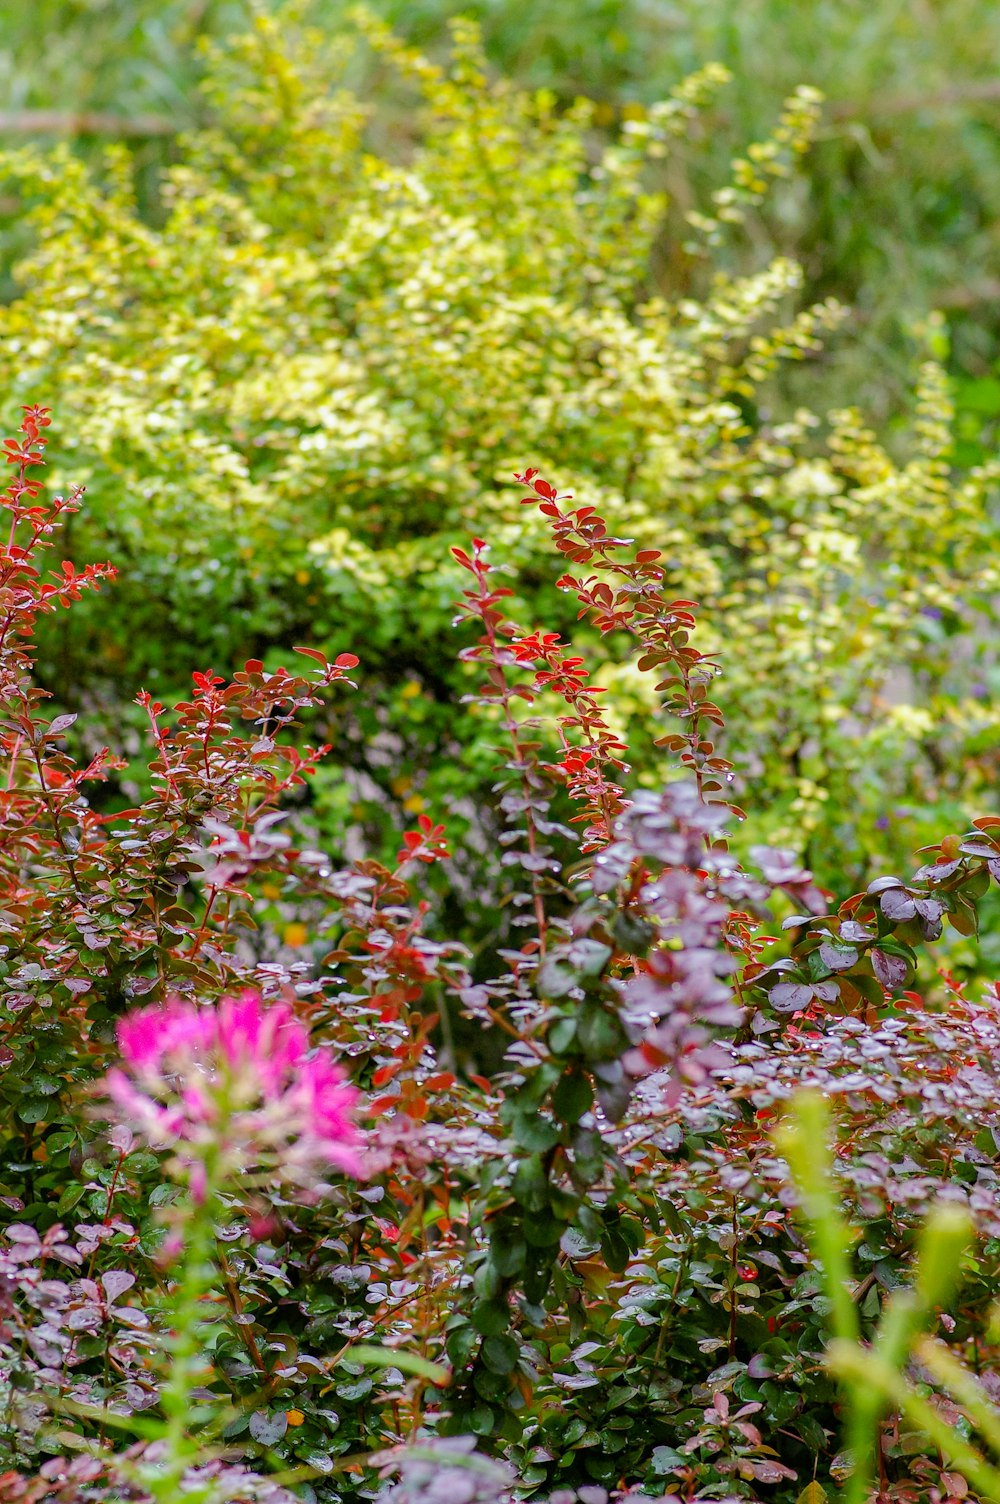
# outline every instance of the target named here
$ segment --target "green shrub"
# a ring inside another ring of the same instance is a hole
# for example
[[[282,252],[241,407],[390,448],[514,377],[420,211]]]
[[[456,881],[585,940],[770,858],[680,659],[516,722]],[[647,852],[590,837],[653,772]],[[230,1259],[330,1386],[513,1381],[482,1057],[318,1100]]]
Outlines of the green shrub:
[[[563,105],[584,93],[596,97],[603,130],[666,94],[684,75],[714,61],[729,66],[737,82],[710,119],[696,150],[675,154],[665,176],[680,213],[724,177],[738,141],[768,134],[776,100],[803,80],[823,90],[828,102],[821,136],[805,176],[781,194],[780,212],[756,223],[750,255],[792,253],[804,260],[810,288],[856,306],[859,338],[838,345],[824,374],[831,401],[860,400],[881,418],[905,408],[909,334],[935,307],[947,310],[954,339],[954,370],[976,385],[963,412],[977,444],[986,383],[995,379],[997,354],[995,225],[1000,187],[996,88],[990,66],[1000,44],[997,10],[988,0],[951,0],[947,6],[835,0],[735,4],[735,0],[682,0],[668,7],[637,0],[552,0],[540,7],[512,0],[375,0],[375,10],[405,37],[439,57],[446,51],[448,18],[469,14],[482,25],[489,62],[529,86],[550,88]],[[233,0],[192,6],[184,0],[120,0],[115,5],[44,0],[32,7],[8,6],[0,17],[0,69],[6,111],[26,107],[60,113],[85,153],[100,139],[80,116],[99,112],[122,121],[122,131],[141,129],[144,116],[160,122],[168,134],[136,137],[143,201],[155,200],[154,167],[172,158],[171,130],[186,130],[203,115],[195,86],[201,74],[200,37],[224,35],[245,24],[245,9]],[[699,284],[700,263],[682,254],[676,236],[662,244],[666,293]],[[326,30],[343,30],[350,0],[313,0],[307,13]],[[390,81],[377,71],[368,77],[382,114],[407,134]],[[731,244],[726,265],[748,267],[747,246]]]

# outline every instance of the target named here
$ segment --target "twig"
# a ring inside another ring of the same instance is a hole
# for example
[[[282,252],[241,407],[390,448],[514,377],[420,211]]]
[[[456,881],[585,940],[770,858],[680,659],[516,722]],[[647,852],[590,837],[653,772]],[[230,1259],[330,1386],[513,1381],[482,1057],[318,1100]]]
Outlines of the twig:
[[[908,114],[921,110],[939,110],[958,105],[981,102],[1000,102],[1000,78],[954,84],[933,93],[919,94],[890,95],[884,99],[874,96],[862,103],[847,101],[831,104],[830,113],[835,120]]]
[[[27,109],[16,111],[0,111],[0,134],[102,135],[124,137],[160,137],[176,135],[181,128],[180,124],[163,116],[143,115],[128,117],[103,112],[85,111],[76,113],[54,110]]]

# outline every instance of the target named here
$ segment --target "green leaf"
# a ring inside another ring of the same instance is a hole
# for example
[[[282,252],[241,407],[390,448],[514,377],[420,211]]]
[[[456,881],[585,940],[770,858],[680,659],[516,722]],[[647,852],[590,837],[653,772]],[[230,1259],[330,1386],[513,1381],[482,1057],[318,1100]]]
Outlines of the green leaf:
[[[500,1404],[505,1400],[510,1392],[510,1382],[509,1377],[492,1371],[485,1367],[479,1367],[473,1378],[473,1387],[476,1393],[484,1400]]]
[[[51,1104],[43,1099],[30,1099],[17,1108],[17,1117],[27,1124],[34,1124],[44,1121],[51,1110]]]
[[[560,1242],[561,1249],[570,1259],[577,1260],[588,1258],[598,1251],[600,1247],[600,1239],[589,1236],[577,1227],[569,1227],[563,1232]]]
[[[155,1207],[175,1203],[183,1194],[182,1189],[177,1186],[167,1183],[154,1186],[149,1196],[149,1205]]]
[[[446,1350],[450,1361],[456,1369],[464,1367],[468,1361],[480,1336],[471,1324],[465,1323],[460,1327],[450,1332],[446,1340]]]
[[[626,1040],[621,1024],[617,1017],[610,1013],[595,999],[589,999],[581,1010],[577,1030],[582,1051],[587,1060],[591,1061],[617,1058],[625,1048]]]
[[[505,1301],[498,1300],[494,1301],[479,1301],[472,1307],[471,1322],[482,1336],[498,1336],[506,1332],[510,1324],[511,1316],[510,1308]]]
[[[630,1250],[626,1241],[616,1229],[606,1229],[601,1240],[601,1248],[604,1259],[609,1269],[614,1273],[621,1273],[627,1266],[630,1256]]]
[[[989,417],[1000,415],[1000,381],[990,377],[961,380],[957,385],[956,399],[961,409]]]
[[[520,1272],[524,1264],[526,1245],[524,1236],[520,1228],[497,1222],[493,1229],[490,1242],[490,1260],[501,1276],[510,1277]]]
[[[596,1129],[577,1127],[573,1134],[571,1145],[571,1174],[574,1184],[581,1190],[592,1184],[602,1175],[606,1159],[606,1151],[602,1136]]]
[[[985,894],[989,887],[991,879],[988,869],[984,866],[972,870],[959,886],[956,891],[959,896],[970,903],[974,903]]]
[[[336,1387],[335,1392],[341,1398],[349,1402],[355,1402],[364,1398],[371,1393],[373,1387],[372,1380],[366,1377],[339,1383]]]
[[[581,1071],[572,1071],[563,1076],[554,1091],[552,1101],[555,1112],[567,1123],[574,1124],[589,1110],[593,1103],[593,1087],[589,1078]]]
[[[532,1152],[545,1152],[559,1142],[561,1134],[560,1126],[548,1118],[543,1117],[536,1112],[515,1115],[512,1124],[512,1136],[519,1146]]]
[[[528,1212],[536,1213],[548,1207],[548,1181],[542,1161],[538,1154],[533,1154],[521,1162],[515,1173],[511,1189],[516,1201]]]
[[[577,1020],[573,1017],[561,1017],[554,1021],[548,1032],[547,1041],[549,1048],[554,1055],[562,1055],[568,1050],[576,1035],[577,1029]]]
[[[853,970],[844,974],[846,982],[853,986],[867,1003],[875,1007],[880,1007],[883,1002],[883,990],[881,984],[871,975],[857,970]]]
[[[484,1402],[480,1402],[469,1412],[468,1419],[469,1428],[473,1433],[483,1436],[489,1435],[493,1431],[495,1423],[495,1417],[493,1409]]]
[[[968,907],[960,902],[953,911],[947,911],[945,916],[950,924],[957,932],[966,937],[972,937],[977,933],[978,921],[975,910]]]
[[[526,1219],[524,1230],[527,1243],[531,1248],[548,1248],[558,1243],[562,1235],[565,1223],[554,1216],[547,1209]]]
[[[60,1196],[57,1205],[57,1212],[61,1217],[74,1208],[82,1199],[85,1193],[85,1186],[77,1184],[73,1184],[66,1187]]]

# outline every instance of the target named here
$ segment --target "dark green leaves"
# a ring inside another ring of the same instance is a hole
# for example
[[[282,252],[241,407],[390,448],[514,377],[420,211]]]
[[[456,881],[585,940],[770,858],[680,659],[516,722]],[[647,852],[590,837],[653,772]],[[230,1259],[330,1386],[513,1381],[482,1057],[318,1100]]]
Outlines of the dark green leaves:
[[[594,1094],[591,1081],[583,1071],[570,1071],[564,1075],[553,1092],[552,1103],[553,1109],[564,1122],[574,1125],[592,1106]]]
[[[547,1207],[549,1198],[548,1189],[548,1179],[541,1157],[537,1154],[533,1154],[519,1163],[512,1182],[512,1193],[519,1204],[527,1213],[536,1213]]]

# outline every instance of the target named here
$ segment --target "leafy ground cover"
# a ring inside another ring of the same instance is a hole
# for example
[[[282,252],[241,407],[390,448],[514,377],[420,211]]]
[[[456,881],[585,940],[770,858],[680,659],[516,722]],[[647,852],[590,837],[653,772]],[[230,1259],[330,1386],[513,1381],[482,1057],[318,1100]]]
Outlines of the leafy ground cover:
[[[600,514],[526,471],[521,495],[548,528],[558,586],[592,627],[650,676],[665,714],[666,783],[635,788],[584,656],[553,631],[509,617],[517,600],[481,538],[460,549],[462,656],[497,739],[498,854],[516,924],[494,974],[474,976],[468,949],[435,926],[422,875],[453,859],[445,827],[422,815],[388,866],[367,856],[344,868],[284,832],[280,807],[329,749],[299,750],[287,730],[320,695],[348,696],[364,657],[301,645],[305,673],[247,661],[231,680],[203,671],[172,711],[142,693],[153,792],[134,808],[102,814],[89,797],[110,770],[107,752],[80,766],[61,749],[70,727],[31,680],[35,624],[113,578],[110,565],[43,567],[81,496],[48,499],[37,479],[50,415],[35,406],[4,451],[13,470],[2,564],[2,1050],[2,1495],[9,1500],[221,1500],[500,1499],[510,1493],[591,1504],[622,1495],[820,1499],[861,1462],[841,1449],[835,1377],[849,1371],[842,1344],[824,1366],[826,1319],[836,1309],[853,1342],[890,1329],[883,1371],[916,1378],[923,1410],[866,1408],[883,1494],[899,1500],[964,1498],[976,1463],[954,1422],[991,1416],[998,1358],[990,1316],[1000,1224],[996,998],[919,980],[920,956],[949,927],[966,936],[1000,863],[999,816],[942,836],[922,865],[837,903],[790,852],[760,844],[742,866],[726,843],[732,821],[717,659],[702,649],[693,602],[674,598],[661,552],[618,535]],[[837,1103],[839,1203],[861,1231],[856,1247],[802,1241],[783,1152],[799,1167],[801,1203],[822,1234],[829,1193],[772,1125],[805,1084]],[[457,1072],[435,1016],[449,1005],[509,1044],[492,1077]],[[965,1283],[917,1272],[918,1305],[901,1300],[927,1207],[940,1199],[963,1219],[938,1261]],[[268,919],[272,888],[299,896],[326,951],[318,965],[288,958]]]

